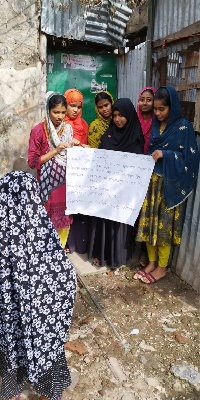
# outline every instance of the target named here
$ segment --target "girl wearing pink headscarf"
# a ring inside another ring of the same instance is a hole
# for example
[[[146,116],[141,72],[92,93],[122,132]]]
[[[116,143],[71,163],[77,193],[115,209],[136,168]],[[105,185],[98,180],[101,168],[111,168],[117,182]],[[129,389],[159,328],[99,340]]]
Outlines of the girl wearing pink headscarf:
[[[144,148],[144,153],[146,156],[149,146],[149,139],[151,134],[152,126],[152,115],[153,105],[154,95],[156,91],[156,89],[148,86],[141,90],[140,94],[139,95],[137,107],[137,112],[140,122],[144,137],[145,141]]]
[[[145,141],[144,148],[144,153],[146,156],[148,151],[149,145],[149,139],[151,134],[152,128],[152,119],[153,107],[154,95],[156,91],[156,89],[152,87],[149,86],[142,89],[139,95],[137,107],[137,112],[140,122],[144,137]],[[141,242],[141,251],[138,264],[144,267],[148,264],[148,259],[147,250],[145,242]]]

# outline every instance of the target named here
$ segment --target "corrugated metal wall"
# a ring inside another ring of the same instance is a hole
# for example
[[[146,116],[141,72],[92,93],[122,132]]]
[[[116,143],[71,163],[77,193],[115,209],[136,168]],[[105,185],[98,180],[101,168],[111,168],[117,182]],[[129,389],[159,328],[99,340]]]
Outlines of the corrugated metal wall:
[[[193,192],[188,198],[187,203],[185,219],[182,234],[182,238],[180,247],[175,250],[175,252],[172,263],[172,268],[178,276],[184,280],[196,290],[200,293],[200,227],[200,173],[199,171],[196,187]],[[198,145],[200,145],[200,137],[198,137]]]
[[[139,49],[135,49],[131,51],[126,54],[118,56],[117,59],[117,68],[118,90],[118,98],[126,97],[131,99],[131,100],[136,108],[139,94],[142,88],[146,86],[146,45]]]
[[[170,43],[164,48],[158,49],[160,50],[153,54],[153,65],[152,84],[156,89],[162,84],[171,86],[175,86],[184,84],[197,82],[199,55],[198,49],[199,47],[199,43],[198,38],[194,37],[186,40],[179,40],[176,44]],[[181,102],[183,112],[185,117],[194,122],[196,94],[196,89],[187,89],[189,90],[179,91],[178,95]],[[165,76],[163,77],[162,69],[165,64],[164,72]]]
[[[125,2],[119,1],[112,2],[111,0],[108,1],[104,0],[99,7],[95,7],[91,8],[91,13],[88,8],[86,15],[86,27],[85,40],[102,43],[111,44],[115,43],[117,45],[124,47],[126,47],[127,40],[123,38],[125,35],[126,25],[132,13],[131,9],[127,7]]]
[[[86,11],[86,6],[80,2],[75,0],[75,1],[68,2],[56,0],[52,1],[48,0],[42,0],[41,26],[41,31],[47,34],[65,38],[71,39],[84,40],[86,21],[83,17]]]
[[[157,0],[155,6],[154,34],[154,41],[163,38],[184,28],[200,20],[200,0]]]
[[[98,5],[95,6],[87,1],[75,0],[71,1],[67,0],[42,0],[41,27],[41,31],[47,34],[68,39],[83,40],[114,46],[115,45],[126,46],[127,39],[124,39],[126,28],[126,24],[131,16],[132,10],[126,6],[126,1],[117,0],[114,2],[106,0],[99,1]]]
[[[192,83],[197,82],[198,67],[199,55],[197,51],[193,51],[180,55],[177,53],[172,53],[171,56],[168,56],[167,69],[167,76],[166,85],[174,86],[186,83]],[[179,92],[179,99],[185,101],[192,102],[196,102],[196,89],[191,90],[187,90]]]

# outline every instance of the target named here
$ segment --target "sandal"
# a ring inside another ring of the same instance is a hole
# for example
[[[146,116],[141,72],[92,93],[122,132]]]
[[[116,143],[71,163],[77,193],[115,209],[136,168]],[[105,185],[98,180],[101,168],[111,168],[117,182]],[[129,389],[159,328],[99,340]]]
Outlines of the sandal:
[[[159,281],[165,277],[166,276],[161,277],[158,279],[157,279],[150,273],[146,273],[145,278],[148,278],[146,279],[150,282],[146,282],[141,278],[140,280],[142,283],[147,284],[155,283]]]
[[[133,277],[134,280],[141,280],[142,277],[146,277],[146,272],[144,270],[140,270],[136,272]],[[138,275],[140,276],[137,276]]]
[[[140,279],[142,283],[146,284],[155,283],[157,282],[157,279],[153,277],[154,276],[150,273],[146,273],[145,276],[149,282],[145,282],[142,278]]]
[[[66,253],[70,253],[70,249],[69,248],[65,248],[64,250]]]

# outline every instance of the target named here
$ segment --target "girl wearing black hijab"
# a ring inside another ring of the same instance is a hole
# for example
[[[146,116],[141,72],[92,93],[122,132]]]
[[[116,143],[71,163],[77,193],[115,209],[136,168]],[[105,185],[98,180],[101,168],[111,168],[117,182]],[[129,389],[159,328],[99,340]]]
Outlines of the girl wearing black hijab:
[[[132,245],[133,227],[129,225],[106,219],[92,217],[92,222],[89,246],[89,258],[94,257],[93,263],[97,266],[104,266],[105,262],[113,268],[126,264],[132,257]],[[119,151],[140,154],[144,154],[144,139],[140,123],[134,107],[129,98],[122,98],[115,102],[112,107],[112,118],[110,126],[101,138],[100,149]]]

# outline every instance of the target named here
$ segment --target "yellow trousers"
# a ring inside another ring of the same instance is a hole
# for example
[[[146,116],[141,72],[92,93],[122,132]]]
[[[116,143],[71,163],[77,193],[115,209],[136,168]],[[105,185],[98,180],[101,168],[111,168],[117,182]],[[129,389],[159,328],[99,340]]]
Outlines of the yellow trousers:
[[[157,245],[153,246],[146,242],[146,243],[148,254],[149,261],[158,261],[158,266],[163,267],[167,267],[170,254],[171,246],[159,246]]]
[[[66,245],[69,232],[70,228],[69,226],[69,228],[65,228],[57,231],[58,234],[62,245],[65,250],[65,245]]]

